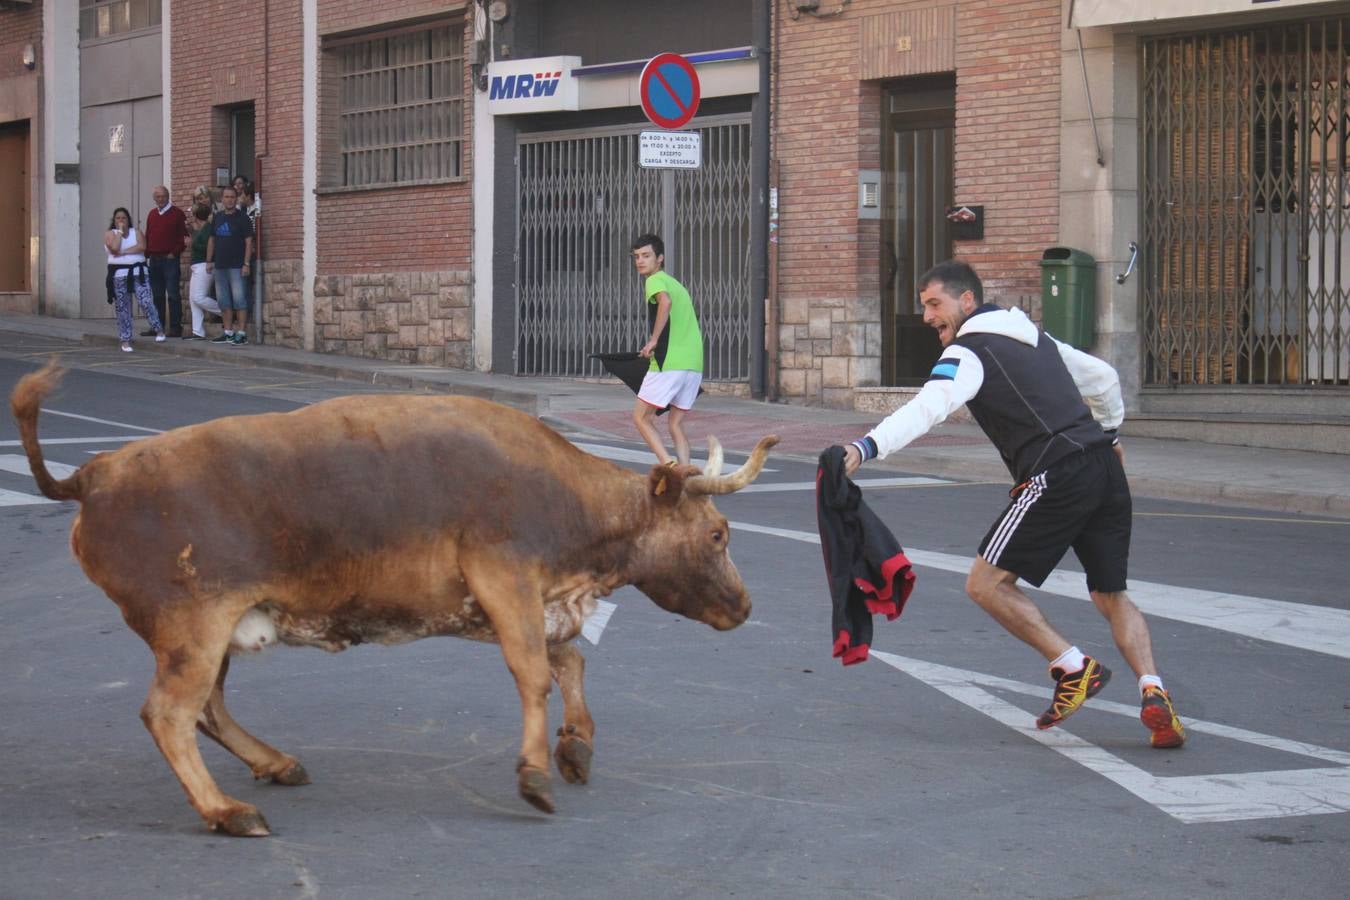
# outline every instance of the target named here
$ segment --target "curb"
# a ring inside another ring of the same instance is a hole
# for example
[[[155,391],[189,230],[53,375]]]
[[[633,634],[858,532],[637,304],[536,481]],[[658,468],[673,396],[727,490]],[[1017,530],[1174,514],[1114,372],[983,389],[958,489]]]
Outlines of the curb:
[[[167,356],[195,358],[257,368],[270,368],[402,390],[442,393],[483,398],[516,408],[536,416],[547,406],[547,399],[536,393],[472,384],[446,379],[429,379],[411,375],[360,360],[343,357],[344,363],[330,363],[323,360],[295,360],[251,353],[245,348],[216,347],[207,342],[185,342],[172,338],[162,343],[151,342],[145,351]],[[113,347],[120,343],[116,337],[86,333],[80,341],[83,345]],[[59,338],[63,335],[47,333],[42,336]]]

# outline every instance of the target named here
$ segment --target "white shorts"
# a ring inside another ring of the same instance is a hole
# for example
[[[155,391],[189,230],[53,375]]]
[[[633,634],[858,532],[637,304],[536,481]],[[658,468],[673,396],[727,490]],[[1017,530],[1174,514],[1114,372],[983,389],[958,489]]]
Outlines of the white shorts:
[[[685,370],[649,371],[645,376],[637,398],[657,409],[663,409],[669,406],[685,411],[691,408],[699,392],[703,375],[699,372]]]

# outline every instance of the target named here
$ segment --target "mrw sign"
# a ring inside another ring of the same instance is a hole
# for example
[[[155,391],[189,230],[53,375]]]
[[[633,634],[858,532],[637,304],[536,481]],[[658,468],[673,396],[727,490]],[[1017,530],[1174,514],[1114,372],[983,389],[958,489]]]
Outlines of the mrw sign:
[[[488,109],[492,115],[503,115],[578,110],[578,84],[571,71],[581,65],[581,58],[574,56],[557,56],[492,62],[488,67],[489,83]]]

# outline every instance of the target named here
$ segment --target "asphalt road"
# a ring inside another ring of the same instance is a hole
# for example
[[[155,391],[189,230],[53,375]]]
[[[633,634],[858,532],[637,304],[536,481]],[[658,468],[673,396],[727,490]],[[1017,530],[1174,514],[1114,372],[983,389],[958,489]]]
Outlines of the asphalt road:
[[[864,488],[917,563],[918,586],[901,620],[877,623],[872,660],[846,669],[830,658],[829,603],[815,530],[811,464],[774,458],[755,491],[718,499],[733,525],[732,551],[756,603],[750,622],[728,634],[673,616],[626,588],[595,643],[580,639],[598,742],[589,786],[555,783],[556,815],[538,814],[516,796],[514,769],[521,717],[515,688],[496,647],[449,639],[336,653],[282,648],[235,662],[229,686],[231,712],[254,733],[301,758],[315,783],[295,789],[257,783],[232,756],[203,740],[204,759],[225,792],[260,805],[275,833],[265,840],[231,839],[206,832],[137,717],[154,666],[145,646],[121,621],[116,607],[83,577],[67,546],[75,504],[39,503],[7,416],[0,432],[0,638],[0,897],[437,897],[1253,897],[1342,895],[1350,844],[1350,612],[1344,590],[1350,523],[1137,499],[1131,588],[1148,615],[1162,672],[1192,733],[1183,751],[1152,751],[1138,719],[1133,681],[1067,559],[1064,578],[1033,594],[1055,625],[1118,672],[1108,689],[1062,728],[1039,734],[1031,723],[1050,695],[1043,664],[963,596],[963,565],[1004,500],[1006,485],[951,482]],[[74,466],[135,436],[224,415],[281,410],[360,388],[264,370],[190,367],[184,360],[116,360],[103,351],[70,373],[41,420],[48,460]],[[0,394],[36,362],[0,353]],[[638,446],[601,442],[600,453],[632,457]],[[266,471],[244,490],[267,490]]]

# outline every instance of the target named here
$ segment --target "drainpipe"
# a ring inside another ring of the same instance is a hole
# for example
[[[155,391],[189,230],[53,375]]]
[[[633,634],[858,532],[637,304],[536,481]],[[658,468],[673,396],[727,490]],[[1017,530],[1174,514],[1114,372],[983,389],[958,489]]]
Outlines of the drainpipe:
[[[752,0],[752,39],[758,67],[758,89],[752,105],[751,142],[751,314],[750,329],[751,351],[750,388],[753,397],[760,399],[765,397],[766,345],[766,326],[768,298],[768,220],[770,112],[770,62],[771,6],[769,0]]]

